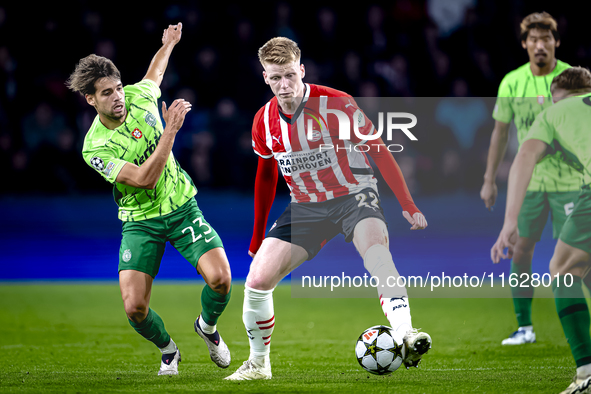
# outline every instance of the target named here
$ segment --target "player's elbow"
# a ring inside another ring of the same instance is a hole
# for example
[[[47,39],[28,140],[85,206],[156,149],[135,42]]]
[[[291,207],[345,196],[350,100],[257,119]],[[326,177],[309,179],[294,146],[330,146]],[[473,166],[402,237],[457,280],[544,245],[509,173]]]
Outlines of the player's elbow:
[[[126,163],[122,168],[117,177],[116,182],[127,186],[144,189],[154,189],[160,177],[150,171],[150,166],[146,165],[139,167],[131,163]]]
[[[127,186],[135,187],[135,188],[151,190],[155,189],[157,184],[157,180],[141,179],[123,179],[117,183],[121,183]]]
[[[149,72],[144,76],[143,80],[147,79],[153,81],[156,85],[160,87],[161,83],[163,79],[163,73],[159,72]]]
[[[156,188],[157,182],[157,178],[156,180],[150,181],[143,184],[140,188],[145,189],[147,189],[152,190]]]
[[[515,159],[519,158],[526,163],[536,163],[543,159],[546,154],[547,149],[548,145],[544,142],[540,140],[534,139],[531,139],[524,141]]]

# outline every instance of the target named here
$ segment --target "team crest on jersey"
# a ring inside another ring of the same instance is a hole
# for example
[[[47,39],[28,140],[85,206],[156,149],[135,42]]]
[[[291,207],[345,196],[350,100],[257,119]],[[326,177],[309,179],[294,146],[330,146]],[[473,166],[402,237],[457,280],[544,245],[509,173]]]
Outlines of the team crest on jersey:
[[[137,139],[140,139],[142,136],[143,135],[141,131],[137,128],[135,128],[132,133],[132,136]]]
[[[150,112],[146,112],[144,119],[146,123],[147,124],[152,127],[155,127],[157,122],[157,120],[155,116],[151,113]]]
[[[537,98],[538,103],[541,105],[543,105],[545,101],[545,96],[541,95],[538,95]]]
[[[305,126],[306,136],[308,140],[312,142],[316,142],[322,139],[322,132],[323,126],[326,130],[328,128],[326,120],[321,116],[318,112],[311,108],[306,108],[305,116],[304,120],[305,122]],[[316,124],[320,129],[320,131],[313,128]]]
[[[315,142],[319,141],[322,137],[322,136],[321,132],[315,129],[313,129],[312,132],[312,138],[308,140],[312,141],[310,142]]]

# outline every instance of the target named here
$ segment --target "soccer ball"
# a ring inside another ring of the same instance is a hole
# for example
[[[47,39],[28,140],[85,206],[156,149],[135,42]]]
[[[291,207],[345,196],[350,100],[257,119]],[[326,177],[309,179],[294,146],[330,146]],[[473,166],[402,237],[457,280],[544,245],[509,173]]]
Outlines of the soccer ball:
[[[359,337],[356,344],[355,349],[356,358],[362,368],[373,374],[380,375],[390,374],[400,367],[402,363],[402,344],[397,342],[392,335],[392,328],[382,325],[378,325],[366,329]]]

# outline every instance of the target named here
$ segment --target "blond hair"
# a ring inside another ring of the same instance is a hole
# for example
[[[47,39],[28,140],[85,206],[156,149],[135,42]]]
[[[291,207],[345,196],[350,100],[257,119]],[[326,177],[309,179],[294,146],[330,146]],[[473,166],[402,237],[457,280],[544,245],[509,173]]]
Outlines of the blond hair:
[[[301,56],[301,52],[296,42],[290,39],[283,37],[275,37],[266,42],[258,51],[259,60],[263,65],[270,64],[285,65],[299,60]]]
[[[549,13],[545,12],[539,13],[533,13],[525,17],[522,21],[520,25],[520,33],[522,41],[526,41],[530,30],[537,28],[543,30],[550,30],[556,41],[560,39],[559,34],[557,30],[557,22]]]

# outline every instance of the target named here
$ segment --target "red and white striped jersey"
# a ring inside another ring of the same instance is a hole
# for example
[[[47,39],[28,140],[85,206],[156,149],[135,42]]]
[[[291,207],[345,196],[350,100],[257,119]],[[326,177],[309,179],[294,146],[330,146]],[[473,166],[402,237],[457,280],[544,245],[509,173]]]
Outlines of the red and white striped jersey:
[[[373,124],[359,108],[352,96],[340,91],[319,85],[305,84],[305,92],[300,106],[291,117],[280,111],[276,96],[257,112],[254,119],[252,131],[252,145],[256,154],[266,159],[275,158],[291,191],[292,202],[320,202],[347,195],[355,194],[368,187],[372,188],[377,192],[377,182],[373,175],[373,171],[366,155],[358,144],[366,143],[359,136],[371,136],[375,131]],[[346,114],[350,122],[350,140],[339,139],[339,119],[331,110],[338,110]],[[353,126],[356,122],[359,135],[355,134]]]

